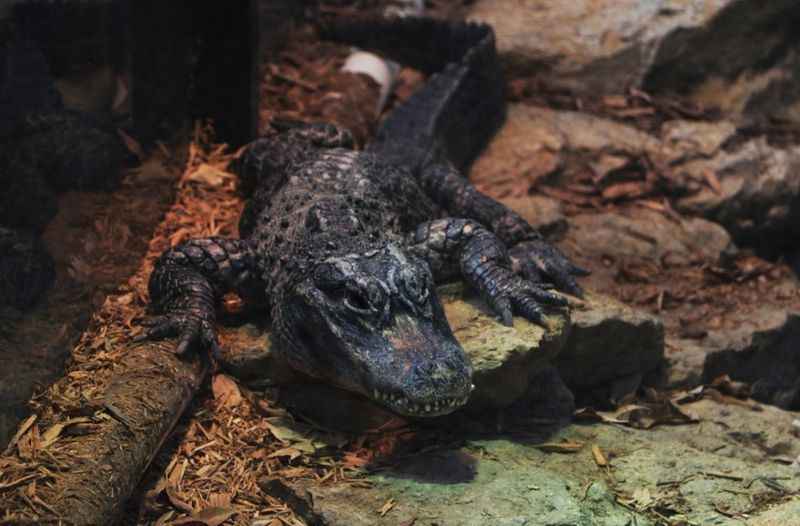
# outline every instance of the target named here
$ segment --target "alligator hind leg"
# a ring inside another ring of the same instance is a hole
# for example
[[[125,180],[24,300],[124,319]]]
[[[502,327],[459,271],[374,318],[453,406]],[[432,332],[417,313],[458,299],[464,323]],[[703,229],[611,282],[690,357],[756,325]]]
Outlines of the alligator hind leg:
[[[409,251],[427,260],[430,264],[436,280],[460,275],[470,285],[479,291],[492,309],[501,319],[505,325],[511,326],[514,312],[538,323],[542,323],[544,314],[540,304],[566,305],[565,298],[548,290],[539,284],[527,280],[515,273],[502,242],[496,236],[474,220],[449,218],[422,223],[407,241]]]
[[[582,296],[582,290],[574,277],[588,275],[587,271],[575,265],[555,247],[546,242],[534,228],[514,211],[479,191],[453,167],[443,164],[433,164],[424,168],[419,175],[420,182],[425,190],[436,202],[454,216],[471,218],[490,229],[510,250],[515,270],[530,281],[538,283],[548,277],[559,289],[578,296]]]
[[[177,335],[180,340],[175,352],[183,355],[190,347],[199,346],[209,349],[213,356],[219,351],[215,328],[217,303],[226,292],[235,291],[246,297],[264,289],[258,276],[256,256],[248,240],[217,238],[193,239],[167,251],[157,261],[149,282],[149,290],[154,310],[161,315],[147,321],[149,328],[137,341]]]

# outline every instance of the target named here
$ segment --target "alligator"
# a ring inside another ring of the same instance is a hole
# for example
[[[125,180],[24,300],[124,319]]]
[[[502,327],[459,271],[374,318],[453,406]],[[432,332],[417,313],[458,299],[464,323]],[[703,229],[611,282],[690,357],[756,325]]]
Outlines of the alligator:
[[[47,61],[37,43],[18,35],[0,51],[0,190],[0,303],[20,309],[30,308],[51,285],[55,276],[52,259],[37,237],[58,211],[57,194],[69,190],[91,190],[110,189],[118,183],[121,166],[125,158],[125,150],[113,127],[92,116],[66,108],[57,90]]]
[[[240,219],[240,238],[213,237],[189,240],[166,251],[158,258],[149,281],[151,315],[135,341],[177,336],[175,352],[181,355],[194,350],[220,351],[215,329],[217,304],[224,294],[234,291],[248,302],[267,304],[274,348],[289,365],[304,374],[364,396],[402,416],[429,417],[450,413],[465,404],[473,388],[471,364],[450,329],[434,285],[458,277],[479,292],[504,325],[511,325],[514,313],[543,324],[544,307],[567,308],[567,299],[553,288],[575,295],[583,294],[575,278],[586,273],[550,244],[519,215],[472,187],[462,173],[500,126],[505,116],[504,90],[491,26],[471,23],[453,23],[424,18],[336,21],[322,24],[323,36],[381,51],[430,75],[425,84],[381,124],[376,137],[363,151],[354,151],[351,133],[332,124],[273,121],[273,131],[249,144],[235,165],[244,193],[250,196]]]

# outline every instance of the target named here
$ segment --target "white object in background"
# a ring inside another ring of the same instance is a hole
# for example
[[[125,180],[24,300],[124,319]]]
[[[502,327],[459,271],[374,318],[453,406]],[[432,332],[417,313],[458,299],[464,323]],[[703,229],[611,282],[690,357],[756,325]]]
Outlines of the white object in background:
[[[394,86],[397,75],[400,69],[398,64],[384,59],[377,55],[365,51],[355,50],[347,59],[341,71],[365,74],[377,82],[380,88],[380,94],[378,102],[377,113],[382,111],[390,93]]]
[[[409,16],[417,16],[422,15],[425,7],[425,3],[424,0],[394,0],[390,6],[386,7],[385,12],[386,16],[398,16],[402,17]]]
[[[386,60],[372,53],[354,49],[342,68],[342,71],[365,74],[375,80],[380,85],[380,96],[376,110],[379,115],[382,111],[394,86],[397,75],[400,70],[400,65],[392,61]],[[386,7],[384,15],[403,17],[410,16],[421,16],[425,9],[425,0],[394,0],[390,6]]]

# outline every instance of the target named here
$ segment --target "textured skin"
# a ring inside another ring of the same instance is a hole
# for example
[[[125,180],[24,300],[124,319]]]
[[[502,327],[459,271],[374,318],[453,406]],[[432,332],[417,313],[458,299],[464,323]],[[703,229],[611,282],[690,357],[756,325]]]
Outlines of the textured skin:
[[[11,229],[18,230],[12,237],[26,239],[41,232],[57,212],[57,194],[62,191],[110,189],[117,184],[125,151],[114,129],[87,115],[64,109],[49,72],[47,62],[34,44],[16,39],[3,51],[4,76],[0,81],[0,227],[8,238]],[[0,297],[0,304],[9,304],[20,309],[30,307],[52,282],[52,260],[38,241],[32,240],[22,252],[17,249],[0,251],[0,266],[6,276],[27,276],[17,281],[6,279]],[[38,265],[31,262],[30,257],[42,257]],[[22,247],[18,242],[7,246]]]
[[[157,263],[149,284],[153,305],[162,315],[142,338],[179,334],[179,353],[196,344],[218,349],[214,332],[216,302],[227,290],[262,299],[270,306],[274,346],[294,368],[370,398],[404,415],[432,416],[451,412],[465,403],[471,391],[471,367],[448,324],[433,284],[459,276],[480,292],[504,323],[511,325],[513,312],[541,322],[543,304],[564,305],[566,301],[541,282],[547,276],[562,288],[579,294],[573,275],[581,273],[515,213],[477,191],[455,170],[453,163],[474,157],[475,151],[458,152],[458,148],[482,146],[485,141],[463,140],[452,121],[461,121],[463,130],[481,123],[483,110],[460,115],[472,94],[462,93],[464,86],[477,87],[475,77],[490,84],[484,92],[502,94],[495,71],[493,34],[489,27],[407,20],[395,23],[402,34],[420,26],[431,34],[424,39],[449,38],[461,41],[461,54],[405,105],[388,118],[377,139],[365,152],[353,151],[350,134],[329,124],[278,123],[276,133],[251,143],[236,166],[246,192],[253,193],[241,217],[240,240],[208,239],[191,241],[167,251]],[[502,114],[503,98],[485,104]],[[515,244],[515,261],[506,250]],[[427,133],[428,145],[418,142]]]

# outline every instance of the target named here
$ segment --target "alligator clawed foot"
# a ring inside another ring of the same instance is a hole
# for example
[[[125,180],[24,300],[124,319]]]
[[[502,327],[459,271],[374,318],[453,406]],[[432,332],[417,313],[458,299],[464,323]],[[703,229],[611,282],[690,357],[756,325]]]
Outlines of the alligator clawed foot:
[[[193,313],[173,313],[169,315],[157,316],[143,320],[140,324],[147,329],[132,339],[136,343],[151,340],[157,340],[178,336],[178,343],[174,352],[179,356],[184,356],[193,350],[207,350],[213,359],[220,359],[221,351],[214,328],[213,323]]]
[[[574,264],[558,249],[552,245],[542,240],[534,240],[520,243],[508,251],[515,271],[529,281],[539,285],[546,280],[552,282],[555,286],[559,290],[580,298],[583,298],[583,290],[575,278],[589,275],[589,271]]]

